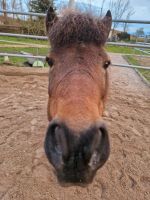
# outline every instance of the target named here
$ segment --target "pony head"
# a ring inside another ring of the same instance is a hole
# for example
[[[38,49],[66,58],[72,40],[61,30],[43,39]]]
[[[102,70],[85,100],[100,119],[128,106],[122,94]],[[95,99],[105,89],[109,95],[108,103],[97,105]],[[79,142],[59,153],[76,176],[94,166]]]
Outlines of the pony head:
[[[108,68],[110,61],[104,49],[104,45],[108,37],[111,27],[112,19],[110,10],[103,19],[95,18],[89,15],[73,11],[66,12],[60,17],[57,16],[52,8],[49,8],[46,19],[46,28],[51,47],[51,51],[47,57],[47,61],[50,65],[48,95],[49,95],[47,111],[48,113],[49,124],[46,135],[45,142],[45,151],[48,159],[55,169],[58,179],[61,183],[86,184],[92,182],[94,176],[99,168],[103,166],[109,156],[110,149],[108,133],[106,126],[102,120],[102,116],[104,109],[107,95],[108,85]]]

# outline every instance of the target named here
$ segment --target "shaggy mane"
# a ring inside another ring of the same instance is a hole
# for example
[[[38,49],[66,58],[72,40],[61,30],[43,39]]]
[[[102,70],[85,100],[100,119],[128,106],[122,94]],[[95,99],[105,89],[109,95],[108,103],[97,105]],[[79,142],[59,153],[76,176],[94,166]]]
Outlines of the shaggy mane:
[[[76,43],[82,43],[80,42],[87,43],[93,43],[96,45],[104,45],[107,39],[107,32],[105,27],[101,21],[100,19],[97,19],[88,14],[79,13],[74,11],[75,12],[71,11],[73,12],[66,13],[54,23],[52,27],[49,28],[48,35],[52,48],[54,48],[66,46]]]

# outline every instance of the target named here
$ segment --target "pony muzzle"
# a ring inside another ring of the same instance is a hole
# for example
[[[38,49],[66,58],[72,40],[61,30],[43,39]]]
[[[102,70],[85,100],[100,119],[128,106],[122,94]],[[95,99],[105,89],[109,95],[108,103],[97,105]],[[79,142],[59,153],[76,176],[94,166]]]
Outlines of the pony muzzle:
[[[79,185],[86,184],[90,183],[92,181],[97,170],[102,167],[109,157],[110,149],[107,127],[102,123],[95,125],[80,133],[76,133],[68,128],[64,123],[60,122],[52,121],[49,125],[46,135],[44,147],[45,148],[45,152],[49,161],[53,166],[55,168],[56,174],[60,183],[70,183]]]

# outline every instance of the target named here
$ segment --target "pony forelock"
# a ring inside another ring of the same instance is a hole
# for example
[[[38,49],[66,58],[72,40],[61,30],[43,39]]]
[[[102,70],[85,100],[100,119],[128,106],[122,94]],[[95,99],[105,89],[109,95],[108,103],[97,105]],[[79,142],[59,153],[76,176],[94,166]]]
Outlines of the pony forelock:
[[[75,12],[67,12],[61,17],[50,27],[48,31],[48,35],[52,48],[54,48],[66,46],[76,43],[93,43],[96,45],[104,45],[107,39],[107,35],[105,26],[104,25],[100,19],[97,19],[92,16],[91,15],[86,13],[86,14]]]

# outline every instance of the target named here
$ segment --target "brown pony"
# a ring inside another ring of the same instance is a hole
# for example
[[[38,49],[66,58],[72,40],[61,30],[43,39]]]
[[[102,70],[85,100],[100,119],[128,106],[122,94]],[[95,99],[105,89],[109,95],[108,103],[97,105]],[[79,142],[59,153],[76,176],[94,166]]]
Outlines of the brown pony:
[[[103,48],[109,34],[111,27],[112,19],[110,10],[103,19],[97,19],[89,15],[73,11],[66,11],[59,19],[56,15],[53,9],[49,8],[46,19],[46,27],[51,46],[51,50],[50,55],[46,58],[50,66],[48,95],[49,93],[48,108],[48,118],[50,123],[47,132],[45,140],[45,151],[48,159],[55,169],[59,182],[62,183],[85,184],[91,182],[97,170],[105,163],[108,158],[110,151],[108,133],[106,127],[102,121],[102,116],[106,99],[108,84],[108,73],[107,68],[110,63],[109,59]]]

